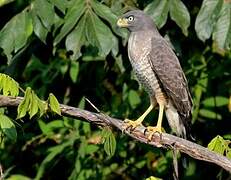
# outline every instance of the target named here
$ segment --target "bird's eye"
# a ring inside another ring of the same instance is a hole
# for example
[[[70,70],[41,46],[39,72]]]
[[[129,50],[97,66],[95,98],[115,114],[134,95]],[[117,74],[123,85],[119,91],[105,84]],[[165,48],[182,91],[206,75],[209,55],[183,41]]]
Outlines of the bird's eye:
[[[128,21],[133,21],[134,20],[134,16],[130,16],[126,19],[128,19]]]

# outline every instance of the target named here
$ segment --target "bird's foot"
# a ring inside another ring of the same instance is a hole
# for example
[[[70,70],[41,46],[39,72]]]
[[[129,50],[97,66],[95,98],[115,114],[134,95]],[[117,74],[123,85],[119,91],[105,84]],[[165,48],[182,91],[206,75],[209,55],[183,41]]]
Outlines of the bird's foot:
[[[137,127],[142,125],[142,121],[139,120],[139,119],[135,121],[127,119],[124,120],[123,129],[126,130],[130,129],[130,131],[136,130],[134,129],[137,128]]]
[[[161,136],[162,131],[161,127],[155,126],[148,126],[145,131],[145,135],[147,131],[148,135],[148,141],[151,141],[153,136],[155,133],[159,133]]]

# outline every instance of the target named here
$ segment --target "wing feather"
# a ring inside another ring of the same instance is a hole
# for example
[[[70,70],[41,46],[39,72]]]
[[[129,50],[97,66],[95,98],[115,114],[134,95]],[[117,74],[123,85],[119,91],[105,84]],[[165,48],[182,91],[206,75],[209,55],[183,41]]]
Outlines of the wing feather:
[[[178,59],[177,57],[169,45],[164,38],[160,37],[161,38],[153,37],[152,40],[152,44],[151,51],[149,55],[149,62],[152,68],[159,80],[159,81],[167,96],[169,98],[172,100],[173,104],[177,110],[180,115],[184,117],[183,119],[189,120],[190,119],[191,121],[192,101],[191,96],[189,90],[187,81],[185,76]],[[183,122],[187,124],[190,122]]]

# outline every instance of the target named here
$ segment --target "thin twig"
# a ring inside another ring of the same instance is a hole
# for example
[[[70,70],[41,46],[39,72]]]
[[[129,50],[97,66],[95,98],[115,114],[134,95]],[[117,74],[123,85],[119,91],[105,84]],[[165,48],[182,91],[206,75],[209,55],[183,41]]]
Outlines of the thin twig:
[[[61,111],[63,116],[67,116],[72,117],[77,119],[81,119],[97,125],[104,126],[109,126],[114,127],[122,131],[126,134],[140,142],[151,145],[157,147],[169,148],[174,147],[174,149],[178,150],[196,159],[209,162],[216,164],[231,173],[231,160],[204,147],[195,143],[175,136],[170,134],[164,133],[160,134],[156,133],[151,141],[148,141],[148,137],[144,133],[145,127],[142,126],[137,128],[132,132],[123,129],[123,121],[119,119],[113,118],[101,113],[96,113],[81,109],[61,104],[60,105]],[[23,98],[21,97],[15,97],[17,98],[12,97],[0,96],[0,107],[17,106],[19,105]]]

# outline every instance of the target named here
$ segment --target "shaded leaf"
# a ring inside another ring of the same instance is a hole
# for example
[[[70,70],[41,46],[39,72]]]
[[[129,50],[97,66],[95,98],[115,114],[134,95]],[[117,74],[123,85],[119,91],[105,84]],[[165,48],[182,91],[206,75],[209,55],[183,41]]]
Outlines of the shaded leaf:
[[[74,83],[77,81],[79,70],[79,62],[73,61],[71,61],[70,73],[69,71],[71,79]]]
[[[12,57],[12,53],[14,52],[15,53],[19,50],[26,45],[28,39],[32,33],[33,31],[32,21],[31,18],[30,13],[26,12],[28,11],[23,11],[12,18],[3,28],[0,32],[0,47],[3,48],[5,54],[6,54],[9,64]]]
[[[154,21],[158,28],[160,28],[164,26],[166,22],[168,17],[169,7],[169,1],[167,0],[156,0],[152,2],[145,7],[144,11],[153,18]]]
[[[188,11],[186,7],[181,0],[171,0],[170,3],[170,15],[171,19],[175,21],[178,26],[182,29],[182,31],[186,37],[188,34],[188,28],[190,24],[190,16]]]
[[[207,118],[211,119],[215,119],[220,120],[222,119],[222,116],[219,114],[210,110],[206,109],[200,109],[199,112],[200,115]]]
[[[114,136],[114,135],[110,129],[104,129],[102,133],[102,135],[104,139],[104,149],[108,156],[113,156],[115,152],[116,148],[116,140]]]
[[[30,180],[32,179],[28,177],[23,175],[17,174],[13,174],[15,175],[11,175],[11,176],[6,179],[8,180]]]
[[[74,53],[71,55],[71,59],[74,60],[80,57],[81,55],[81,51],[80,51],[82,46],[83,46],[85,39],[85,15],[80,21],[74,30],[67,36],[65,44],[68,51],[72,51]]]
[[[61,29],[60,33],[56,36],[54,41],[53,43],[55,47],[68,33],[69,33],[76,24],[80,18],[83,14],[85,10],[85,5],[84,7],[85,2],[81,0],[75,0],[77,1],[73,1],[73,3],[68,10],[66,15],[64,19],[65,21],[63,22],[65,22],[62,28]]]
[[[214,29],[214,27],[219,17],[219,14],[221,10],[223,2],[223,0],[204,0],[201,7],[196,19],[195,25],[195,29],[198,37],[203,41],[207,40],[211,35]]]
[[[219,19],[218,19],[214,28],[213,37],[213,39],[220,49],[230,49],[231,43],[231,4],[227,2],[224,2],[221,11],[219,15]]]
[[[17,137],[17,132],[14,124],[11,119],[7,116],[3,115],[5,114],[0,114],[0,127],[5,135],[10,139],[13,141],[16,141]]]
[[[52,26],[54,22],[55,13],[54,11],[54,7],[49,1],[45,0],[35,0],[34,2],[33,0],[32,7],[32,12],[34,12],[39,18],[44,26],[49,31],[50,31]]]
[[[137,92],[133,90],[130,90],[128,95],[128,99],[130,104],[133,109],[136,108],[137,105],[140,104],[141,100]]]

